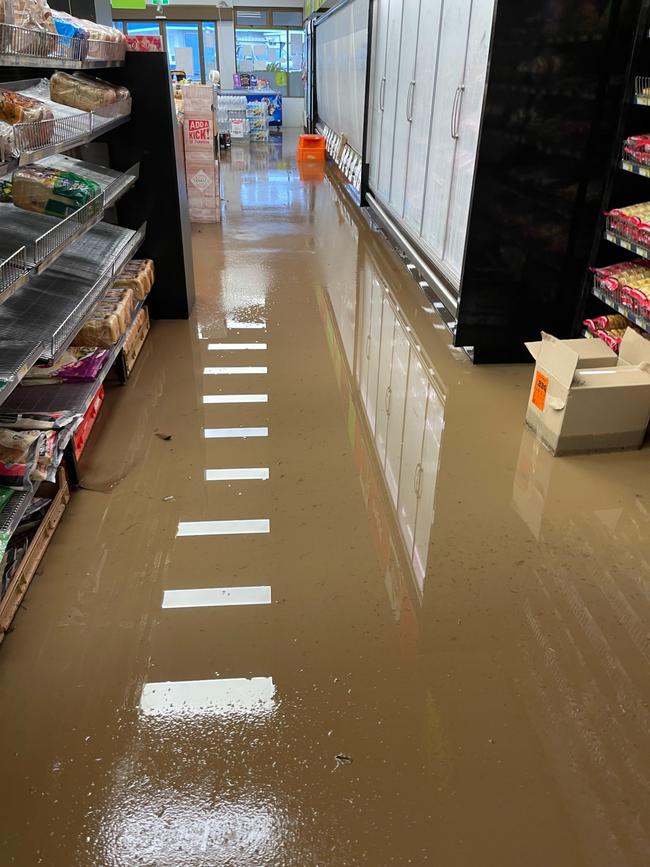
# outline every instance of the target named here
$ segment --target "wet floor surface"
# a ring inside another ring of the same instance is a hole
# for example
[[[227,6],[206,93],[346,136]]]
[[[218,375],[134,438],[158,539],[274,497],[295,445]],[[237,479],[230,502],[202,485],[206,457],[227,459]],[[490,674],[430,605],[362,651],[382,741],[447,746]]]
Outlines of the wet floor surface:
[[[191,322],[157,322],[128,387],[111,392],[83,465],[83,490],[77,491],[0,653],[0,864],[58,867],[375,867],[431,864],[440,867],[644,867],[650,862],[650,476],[648,451],[552,459],[523,427],[531,367],[474,368],[451,341],[431,304],[378,235],[370,230],[331,178],[301,181],[288,142],[234,147],[224,165],[225,223],[194,229],[198,306]]]

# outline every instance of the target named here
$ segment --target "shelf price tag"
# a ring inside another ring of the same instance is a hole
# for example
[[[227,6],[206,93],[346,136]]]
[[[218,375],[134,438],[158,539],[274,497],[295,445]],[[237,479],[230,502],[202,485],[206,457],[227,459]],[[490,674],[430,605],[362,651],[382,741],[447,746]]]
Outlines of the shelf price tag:
[[[540,371],[536,371],[534,384],[531,401],[534,406],[541,411],[544,410],[549,381],[548,377]]]

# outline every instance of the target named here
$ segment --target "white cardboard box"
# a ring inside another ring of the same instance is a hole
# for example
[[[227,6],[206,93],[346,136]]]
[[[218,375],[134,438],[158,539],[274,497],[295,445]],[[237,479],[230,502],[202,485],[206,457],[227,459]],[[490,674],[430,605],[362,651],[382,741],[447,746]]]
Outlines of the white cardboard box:
[[[526,421],[546,447],[555,455],[602,450],[610,450],[641,447],[650,419],[650,342],[632,329],[628,329],[621,344],[618,358],[602,341],[595,339],[560,340],[544,333],[541,342],[525,344],[537,362],[527,409]]]

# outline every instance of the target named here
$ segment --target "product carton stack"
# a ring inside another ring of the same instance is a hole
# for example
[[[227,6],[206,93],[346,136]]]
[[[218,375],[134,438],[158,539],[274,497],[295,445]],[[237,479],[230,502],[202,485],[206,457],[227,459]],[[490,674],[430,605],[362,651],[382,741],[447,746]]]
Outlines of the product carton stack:
[[[536,362],[525,421],[554,455],[641,447],[644,440],[650,419],[650,341],[632,329],[627,329],[620,345],[618,357],[603,341],[593,339],[560,340],[544,333],[540,342],[525,344]]]
[[[192,222],[220,222],[220,206],[218,165],[215,158],[214,136],[213,89],[211,85],[188,85],[183,89],[184,99],[184,127],[185,161],[190,217]]]

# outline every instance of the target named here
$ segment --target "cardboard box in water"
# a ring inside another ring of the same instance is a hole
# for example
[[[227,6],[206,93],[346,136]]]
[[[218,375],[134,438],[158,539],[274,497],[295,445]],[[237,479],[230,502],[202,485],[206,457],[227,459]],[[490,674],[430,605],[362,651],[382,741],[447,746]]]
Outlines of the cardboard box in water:
[[[650,342],[632,329],[628,329],[621,344],[618,357],[601,341],[596,339],[560,340],[545,334],[541,342],[526,345],[536,361],[536,365],[527,410],[526,421],[546,447],[555,455],[602,450],[612,450],[639,447],[643,442],[650,418]]]

